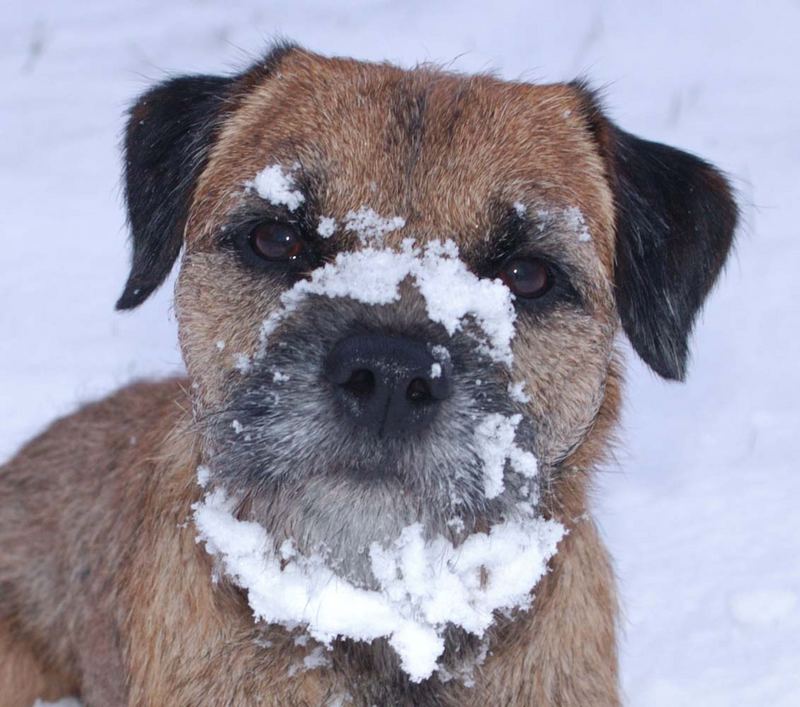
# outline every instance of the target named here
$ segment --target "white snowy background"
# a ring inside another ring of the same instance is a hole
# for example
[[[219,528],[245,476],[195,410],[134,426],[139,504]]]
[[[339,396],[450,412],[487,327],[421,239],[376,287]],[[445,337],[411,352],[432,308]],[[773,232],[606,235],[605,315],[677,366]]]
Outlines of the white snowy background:
[[[628,130],[700,153],[733,175],[745,217],[735,255],[698,324],[688,383],[663,383],[632,357],[618,461],[603,473],[594,506],[616,564],[623,608],[622,677],[628,704],[643,707],[800,706],[800,374],[798,209],[800,196],[800,2],[537,2],[514,0],[493,3],[353,0],[341,3],[251,0],[151,2],[12,0],[0,9],[0,461],[53,418],[138,376],[156,376],[181,370],[169,285],[133,314],[112,311],[125,279],[128,255],[120,186],[119,142],[125,106],[151,83],[176,72],[216,72],[243,67],[278,32],[320,52],[412,65],[430,59],[463,71],[494,69],[503,77],[553,81],[583,75],[607,89],[610,113]]]

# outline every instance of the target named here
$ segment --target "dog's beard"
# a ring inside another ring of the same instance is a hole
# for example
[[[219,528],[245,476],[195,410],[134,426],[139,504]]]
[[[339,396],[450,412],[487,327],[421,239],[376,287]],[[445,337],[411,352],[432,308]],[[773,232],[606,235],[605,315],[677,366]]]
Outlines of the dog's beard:
[[[302,283],[293,289],[304,293],[269,321],[263,351],[245,370],[231,373],[225,408],[201,414],[206,440],[206,458],[213,489],[195,517],[209,548],[223,558],[223,568],[250,591],[250,602],[257,616],[280,623],[306,620],[313,635],[325,641],[341,634],[362,640],[387,635],[414,679],[426,678],[443,648],[442,635],[448,621],[480,635],[490,623],[492,609],[524,605],[564,529],[536,516],[537,482],[532,454],[536,435],[518,396],[510,396],[502,346],[484,336],[475,318],[464,317],[455,333],[447,323],[430,321],[431,301],[409,287],[401,287],[402,276],[396,284],[400,302],[376,304],[345,297],[330,298]],[[427,342],[432,349],[445,347],[453,362],[453,394],[442,402],[430,425],[412,438],[379,438],[342,417],[322,373],[324,357],[343,335],[390,331]],[[395,618],[382,627],[353,628],[293,614],[291,606],[277,612],[267,596],[286,591],[284,567],[295,573],[303,591],[317,599],[320,576],[340,585],[345,594]],[[275,581],[259,605],[253,570],[253,558],[228,540],[238,529],[232,516],[259,524],[251,527],[268,556],[263,572]],[[453,598],[456,613],[436,605],[419,585],[424,579],[441,591],[449,584],[464,595]],[[492,565],[513,589],[505,593],[482,574]],[[458,569],[461,551],[474,562]],[[421,658],[409,642],[429,648]]]
[[[397,317],[393,307],[369,307],[320,299],[289,323],[264,358],[253,363],[246,374],[234,373],[226,407],[202,416],[207,445],[205,461],[215,480],[239,500],[240,517],[258,521],[279,544],[289,539],[303,555],[322,554],[341,576],[365,588],[376,588],[367,552],[372,543],[388,545],[408,526],[419,522],[428,538],[441,536],[456,544],[472,533],[484,531],[519,512],[519,503],[536,504],[539,477],[515,473],[512,464],[504,475],[503,453],[499,456],[502,493],[487,497],[486,437],[496,433],[496,420],[510,432],[517,450],[534,448],[534,430],[521,405],[510,398],[502,371],[477,350],[469,333],[448,337],[436,328],[416,325],[416,335],[441,347],[446,340],[448,352],[459,364],[453,375],[453,396],[444,402],[430,426],[411,438],[379,438],[344,419],[321,374],[323,357],[343,331],[378,331]],[[490,484],[498,491],[497,477]]]
[[[519,414],[504,405],[486,411],[472,396],[467,386],[462,388],[451,412],[443,411],[431,428],[414,440],[398,439],[382,441],[347,428],[322,401],[307,408],[293,404],[293,394],[246,386],[238,403],[208,418],[212,422],[207,463],[213,479],[237,499],[238,517],[259,522],[278,545],[288,540],[304,555],[320,554],[339,575],[362,587],[376,589],[368,551],[373,542],[386,546],[396,540],[407,526],[419,523],[428,539],[440,536],[457,545],[474,532],[482,532],[520,513],[520,503],[532,508],[538,497],[538,480],[509,470],[503,477],[503,492],[487,499],[486,439],[480,435],[487,421],[503,420],[512,433]],[[516,425],[517,450],[526,445],[519,440],[532,439],[531,425],[525,419]],[[244,400],[252,397],[256,400],[272,399],[273,404],[252,406]],[[486,378],[479,383],[484,391],[493,385]]]

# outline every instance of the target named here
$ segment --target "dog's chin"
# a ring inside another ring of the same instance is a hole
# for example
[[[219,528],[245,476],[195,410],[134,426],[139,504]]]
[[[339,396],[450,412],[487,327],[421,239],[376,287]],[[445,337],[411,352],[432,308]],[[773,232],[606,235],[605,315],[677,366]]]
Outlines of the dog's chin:
[[[337,575],[362,588],[377,589],[371,569],[370,547],[375,543],[386,548],[399,538],[404,528],[416,523],[421,526],[426,537],[443,536],[456,543],[466,527],[462,520],[456,522],[439,508],[409,492],[398,479],[399,474],[387,474],[385,470],[361,469],[354,473],[321,476],[301,483],[283,483],[272,488],[263,489],[257,498],[253,498],[247,511],[248,518],[262,524],[278,548],[288,539],[298,552],[307,557],[320,556]]]

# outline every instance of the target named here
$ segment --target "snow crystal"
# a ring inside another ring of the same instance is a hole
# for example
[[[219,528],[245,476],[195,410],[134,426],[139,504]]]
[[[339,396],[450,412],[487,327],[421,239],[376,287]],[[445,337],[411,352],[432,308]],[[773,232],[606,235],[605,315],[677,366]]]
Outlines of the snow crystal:
[[[224,350],[226,343],[224,340],[218,340],[215,345],[216,345],[216,348],[220,351]]]
[[[513,207],[517,215],[521,218],[525,216],[527,212],[527,208],[521,201],[517,201],[513,203]]]
[[[430,349],[432,354],[436,359],[439,363],[443,364],[450,361],[451,357],[449,350],[445,346],[441,345],[434,345],[430,347]]]
[[[321,667],[326,667],[331,665],[330,659],[323,646],[318,646],[313,649],[311,653],[304,658],[303,663],[305,669],[309,670]]]
[[[538,463],[534,454],[521,448],[515,444],[512,444],[508,452],[508,458],[514,471],[527,478],[532,479],[538,475]]]
[[[197,481],[198,485],[204,488],[208,485],[211,477],[211,473],[209,468],[203,465],[200,465],[197,470]]]
[[[291,678],[298,673],[318,668],[331,666],[331,661],[323,646],[316,646],[303,660],[301,664],[296,663],[288,667],[288,674]],[[308,636],[295,637],[295,644],[304,646],[307,642]]]
[[[477,428],[475,432],[482,458],[484,471],[485,496],[490,499],[496,497],[502,492],[504,487],[503,476],[508,452],[513,442],[519,417],[509,418],[499,414],[489,414]]]
[[[431,378],[439,378],[442,373],[442,368],[441,364],[437,362],[437,363],[432,364],[431,368],[430,373]]]
[[[498,413],[493,413],[485,416],[475,431],[477,445],[483,463],[485,496],[490,499],[499,495],[504,490],[504,479],[505,461],[509,460],[513,469],[520,474],[528,478],[536,477],[538,466],[535,456],[517,446],[514,441],[517,427],[523,417],[518,414],[507,417]]]
[[[277,206],[284,205],[291,211],[296,210],[305,200],[303,194],[294,188],[294,181],[290,174],[286,173],[281,165],[276,164],[267,167],[260,171],[253,180],[246,183],[247,187],[255,189],[259,196]]]
[[[234,421],[230,424],[236,435],[241,434],[244,428],[242,424],[237,420],[232,420]]]
[[[337,225],[335,219],[331,217],[323,217],[320,218],[317,229],[317,233],[323,238],[331,238],[335,233]]]
[[[387,218],[382,217],[369,207],[362,206],[358,211],[349,211],[345,217],[345,227],[349,230],[355,232],[361,242],[365,243],[372,241],[378,245],[382,245],[384,236],[393,231],[401,229],[405,226],[405,219],[398,216]]]
[[[524,390],[525,386],[524,382],[512,382],[508,384],[508,393],[511,399],[522,404],[526,404],[530,402],[530,397]]]
[[[479,347],[489,357],[510,367],[512,360],[511,344],[516,316],[510,291],[501,281],[477,278],[458,257],[458,249],[452,241],[428,243],[423,249],[416,248],[411,239],[406,239],[399,251],[369,247],[359,251],[338,254],[335,261],[313,271],[308,279],[301,280],[281,296],[282,308],[268,317],[261,329],[262,350],[270,335],[282,320],[310,295],[321,295],[333,298],[346,297],[372,305],[388,304],[400,299],[399,285],[409,277],[425,300],[429,319],[441,324],[451,336],[463,327],[468,316],[480,326],[487,338]]]
[[[447,521],[447,525],[451,528],[457,532],[461,532],[464,530],[465,526],[463,519],[459,517],[454,517]]]
[[[251,362],[250,357],[243,353],[238,353],[234,355],[234,365],[235,369],[242,373],[246,373],[250,370],[251,366]]]
[[[281,372],[282,371],[275,370],[273,373],[273,382],[286,382],[290,380],[290,376]]]
[[[563,213],[568,227],[573,230],[578,234],[578,240],[581,242],[587,242],[591,241],[591,235],[582,212],[579,208],[573,206],[565,209]]]
[[[366,642],[386,636],[411,680],[418,682],[432,675],[444,650],[444,629],[450,623],[482,636],[491,624],[495,610],[530,607],[533,589],[546,570],[546,564],[565,532],[561,524],[525,513],[492,527],[488,533],[474,533],[457,547],[441,535],[426,541],[420,523],[406,527],[396,541],[387,547],[374,542],[370,548],[371,565],[379,590],[361,589],[334,573],[319,555],[294,555],[288,560],[275,550],[273,540],[259,524],[234,518],[235,500],[217,488],[193,506],[196,528],[209,553],[218,557],[227,575],[247,591],[248,601],[256,620],[292,626],[304,624],[312,637],[326,646],[339,635]]]

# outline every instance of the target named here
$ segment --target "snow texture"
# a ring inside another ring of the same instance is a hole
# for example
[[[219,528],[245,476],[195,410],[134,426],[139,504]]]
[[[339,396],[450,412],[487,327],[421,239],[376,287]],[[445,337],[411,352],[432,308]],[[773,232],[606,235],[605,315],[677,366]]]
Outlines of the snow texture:
[[[525,391],[525,383],[520,381],[521,382],[513,382],[508,384],[508,393],[512,400],[522,404],[526,404],[530,402],[530,396]]]
[[[800,607],[782,599],[779,621],[757,621],[760,592],[800,596],[800,517],[795,510],[800,493],[800,385],[798,313],[800,254],[796,208],[800,200],[800,91],[798,85],[800,6],[793,0],[692,3],[530,2],[507,0],[490,6],[469,0],[397,3],[242,0],[217,4],[180,0],[143,7],[135,2],[41,0],[0,6],[0,63],[5,89],[0,96],[0,385],[0,459],[5,459],[53,418],[132,379],[182,371],[171,307],[172,280],[132,315],[113,312],[130,261],[119,189],[121,161],[117,149],[124,106],[153,83],[175,73],[219,73],[260,54],[266,38],[279,32],[319,51],[411,66],[428,59],[465,72],[493,69],[507,79],[567,80],[583,74],[604,91],[610,114],[627,131],[694,151],[733,174],[745,221],[735,255],[697,325],[688,380],[684,385],[664,384],[630,354],[618,462],[601,478],[594,505],[619,578],[622,607],[621,666],[623,687],[629,707],[796,707],[800,686]]]
[[[379,585],[378,591],[359,588],[329,569],[321,555],[301,556],[288,540],[276,551],[274,542],[259,523],[237,520],[233,514],[237,501],[216,488],[194,507],[194,521],[207,550],[221,561],[225,573],[246,591],[255,619],[289,626],[304,625],[312,637],[326,645],[339,636],[365,641],[387,636],[411,680],[420,681],[431,675],[444,648],[443,631],[449,622],[481,636],[492,623],[494,610],[528,607],[532,599],[531,590],[545,572],[548,559],[553,555],[565,529],[559,523],[532,516],[522,507],[518,518],[493,526],[488,533],[474,533],[457,547],[441,536],[426,541],[419,523],[406,527],[396,541],[387,548],[373,542],[369,551],[373,574]]]
[[[335,218],[324,216],[320,218],[317,229],[317,233],[324,238],[330,238],[335,234],[337,226]]]
[[[425,540],[421,524],[408,525],[390,547],[370,546],[371,571],[379,589],[371,590],[356,587],[325,564],[322,547],[309,557],[299,555],[289,540],[278,548],[260,524],[237,520],[232,513],[238,503],[217,487],[195,506],[195,523],[209,553],[220,559],[224,573],[245,590],[255,619],[288,626],[305,625],[312,636],[326,645],[339,636],[365,641],[385,636],[400,658],[402,667],[415,682],[431,676],[444,649],[443,631],[451,623],[481,637],[492,622],[495,611],[526,608],[564,529],[559,523],[534,516],[532,503],[520,504],[518,517],[490,527],[489,533],[473,533],[456,547],[443,536]],[[485,336],[478,344],[493,358],[510,366],[513,361],[511,350],[516,315],[509,290],[500,282],[477,278],[461,260],[454,242],[431,242],[418,249],[409,238],[397,250],[369,246],[359,251],[339,254],[335,261],[315,270],[281,296],[282,309],[265,321],[261,331],[266,340],[278,324],[311,295],[335,298],[348,297],[374,306],[400,300],[400,283],[411,279],[425,300],[428,315],[452,335],[463,327],[467,316],[478,323]],[[535,457],[515,444],[516,430],[523,416],[490,414],[478,425],[474,437],[484,466],[486,499],[502,494],[507,461],[514,471],[533,480],[538,470]],[[393,223],[364,208],[357,229],[349,218],[347,227],[378,243]],[[437,361],[431,366],[431,376],[438,377],[450,356],[446,348],[438,344],[430,348]],[[198,469],[198,482],[208,477],[207,468]],[[236,419],[231,423],[237,435],[244,430]]]
[[[405,226],[404,218],[397,216],[386,218],[379,215],[371,208],[363,206],[356,211],[349,211],[345,218],[345,227],[356,234],[362,243],[372,243],[379,246],[383,244],[385,236],[389,233],[400,229]]]
[[[247,187],[255,189],[259,196],[277,206],[285,206],[291,211],[295,211],[305,200],[303,193],[296,189],[291,173],[287,174],[282,166],[277,164],[268,166],[258,173],[254,179],[246,184]]]
[[[400,250],[370,247],[357,251],[337,254],[335,261],[313,271],[308,279],[300,280],[281,296],[282,308],[268,317],[262,327],[262,341],[265,346],[270,335],[284,319],[311,295],[349,298],[371,305],[386,304],[400,300],[400,284],[410,279],[424,298],[429,319],[442,325],[450,336],[463,328],[467,320],[476,322],[485,336],[479,342],[480,349],[494,360],[510,366],[512,361],[511,345],[516,317],[511,293],[501,281],[478,278],[458,257],[458,249],[452,241],[428,243],[424,248],[416,248],[411,239],[405,239]]]
[[[566,218],[568,227],[576,232],[580,242],[586,242],[591,241],[591,235],[582,212],[576,207],[572,206],[564,209],[564,214]]]

